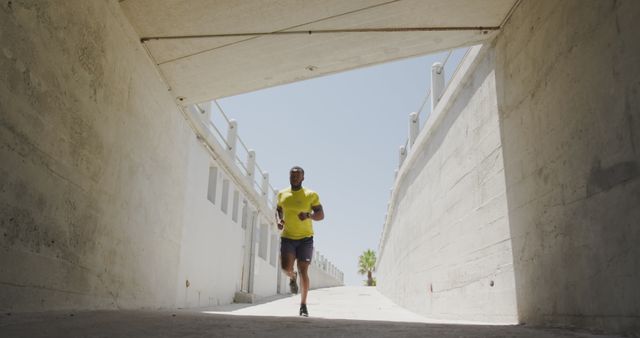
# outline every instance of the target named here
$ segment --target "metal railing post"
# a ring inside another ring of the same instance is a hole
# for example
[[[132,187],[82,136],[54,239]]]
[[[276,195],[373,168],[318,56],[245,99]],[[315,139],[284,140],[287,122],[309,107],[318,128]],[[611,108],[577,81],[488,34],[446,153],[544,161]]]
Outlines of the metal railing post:
[[[261,183],[262,191],[262,195],[266,203],[268,204],[268,196],[269,178],[269,174],[268,172],[264,172],[263,174],[262,172],[262,185]]]
[[[416,139],[419,132],[419,115],[417,112],[413,112],[409,114],[409,139],[408,146],[409,150],[412,149],[414,143]]]
[[[437,62],[432,65],[431,78],[431,112],[435,112],[435,108],[441,97],[443,93],[445,84],[444,67],[442,63]]]
[[[406,150],[405,146],[400,146],[399,151],[399,167],[401,167],[403,163],[406,158],[407,153]]]
[[[230,155],[231,158],[234,159],[236,154],[236,146],[238,135],[237,126],[237,122],[233,119],[229,121],[229,126],[227,131],[227,135],[228,151]]]
[[[250,150],[248,151],[247,160],[247,178],[249,179],[249,183],[253,186],[254,175],[255,171],[256,163],[256,154],[254,150]]]

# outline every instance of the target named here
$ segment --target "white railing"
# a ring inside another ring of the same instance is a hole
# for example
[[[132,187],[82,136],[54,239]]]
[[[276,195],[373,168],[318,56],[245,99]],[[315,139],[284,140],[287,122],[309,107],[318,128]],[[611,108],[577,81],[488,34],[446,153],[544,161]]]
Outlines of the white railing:
[[[339,269],[317,250],[314,250],[312,264],[316,266],[320,270],[324,272],[344,284],[344,273]]]
[[[421,131],[439,102],[443,94],[447,91],[452,79],[456,76],[464,60],[468,57],[469,53],[473,47],[448,51],[442,62],[437,62],[432,65],[431,78],[431,85],[427,91],[419,109],[415,112],[409,113],[409,131],[407,139],[399,149],[399,156],[398,167],[395,171],[395,178],[393,186],[395,187],[399,178],[399,173],[418,135]],[[388,231],[388,224],[392,206],[392,201],[390,200],[387,206],[387,214],[385,214],[383,228],[380,238],[379,245],[379,257],[382,257],[382,253]],[[457,64],[449,66],[455,68],[449,77],[446,76],[446,68],[451,56],[460,53],[464,53]],[[390,198],[393,198],[394,193],[393,188],[390,191]],[[431,98],[431,105],[426,104]]]
[[[229,118],[217,101],[214,100],[209,102],[194,105],[197,110],[203,114],[208,128],[222,147],[229,152],[234,165],[239,172],[250,180],[250,185],[255,192],[264,197],[268,206],[274,209],[276,204],[275,197],[277,192],[269,182],[268,177],[268,173],[261,168],[255,161],[255,154],[237,134],[237,124],[234,120]]]
[[[450,77],[446,77],[446,70],[447,64],[453,54],[464,53],[463,59],[468,53],[471,47],[463,49],[449,50],[445,56],[442,62],[437,62],[432,65],[431,80],[431,85],[427,90],[424,98],[418,110],[409,114],[409,134],[403,145],[400,146],[399,153],[399,161],[398,168],[401,167],[406,156],[415,139],[426,123],[426,122],[438,103],[442,95],[447,89],[451,79],[458,71],[461,62],[455,65],[455,69]],[[431,99],[431,104],[427,105],[428,100]]]

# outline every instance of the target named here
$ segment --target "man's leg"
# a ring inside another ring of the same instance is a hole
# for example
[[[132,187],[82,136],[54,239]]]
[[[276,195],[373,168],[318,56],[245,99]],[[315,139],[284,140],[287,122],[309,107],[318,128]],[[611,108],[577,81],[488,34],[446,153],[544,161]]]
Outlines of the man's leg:
[[[313,252],[313,237],[309,237],[301,240],[300,245],[296,249],[296,255],[297,261],[298,271],[301,277],[301,284],[302,288],[301,299],[301,305],[300,314],[303,315],[308,316],[307,307],[306,309],[307,296],[310,285],[308,270],[312,260]]]
[[[281,267],[284,273],[290,278],[294,278],[294,273],[293,269],[295,260],[295,253],[281,253]]]
[[[308,274],[308,270],[311,262],[307,262],[298,260],[297,264],[298,268],[298,272],[300,273],[301,279],[301,285],[302,289],[301,296],[301,304],[306,304],[308,291],[309,289],[310,283]]]
[[[291,253],[287,254],[281,255],[282,265],[282,269],[289,278],[290,279],[289,284],[290,291],[293,295],[298,293],[297,274],[293,271],[293,267],[295,259],[295,254]]]
[[[291,293],[296,294],[298,293],[297,276],[293,270],[294,264],[296,257],[296,249],[289,240],[281,237],[281,267],[284,273],[288,276],[290,280],[289,285]]]

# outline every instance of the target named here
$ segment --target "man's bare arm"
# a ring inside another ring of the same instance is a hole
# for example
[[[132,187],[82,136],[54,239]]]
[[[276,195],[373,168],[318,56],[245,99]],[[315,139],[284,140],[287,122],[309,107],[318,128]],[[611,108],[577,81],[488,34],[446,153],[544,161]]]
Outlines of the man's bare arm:
[[[277,206],[277,214],[278,216],[277,221],[283,220],[283,210],[281,206]]]
[[[313,214],[311,214],[311,218],[316,221],[320,221],[324,219],[324,213],[322,205],[312,206]]]
[[[277,210],[277,220],[276,218],[277,225],[279,230],[282,230],[284,226],[283,213],[282,207],[278,206],[276,210]]]
[[[320,221],[324,219],[324,214],[322,205],[318,205],[316,206],[312,206],[313,213],[304,212],[300,212],[298,216],[300,220],[304,220],[308,218],[310,218],[315,221]]]

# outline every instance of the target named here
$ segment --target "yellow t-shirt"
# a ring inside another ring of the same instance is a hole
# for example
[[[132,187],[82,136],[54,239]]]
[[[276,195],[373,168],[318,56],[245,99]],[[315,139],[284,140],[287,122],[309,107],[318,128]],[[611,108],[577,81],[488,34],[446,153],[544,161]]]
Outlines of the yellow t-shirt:
[[[312,212],[312,207],[320,205],[319,195],[310,189],[302,188],[294,192],[291,188],[287,188],[280,191],[277,196],[278,206],[282,208],[283,212],[283,218],[285,222],[283,231],[281,237],[295,240],[313,236],[312,219],[306,219],[302,221],[297,217],[300,212]]]

